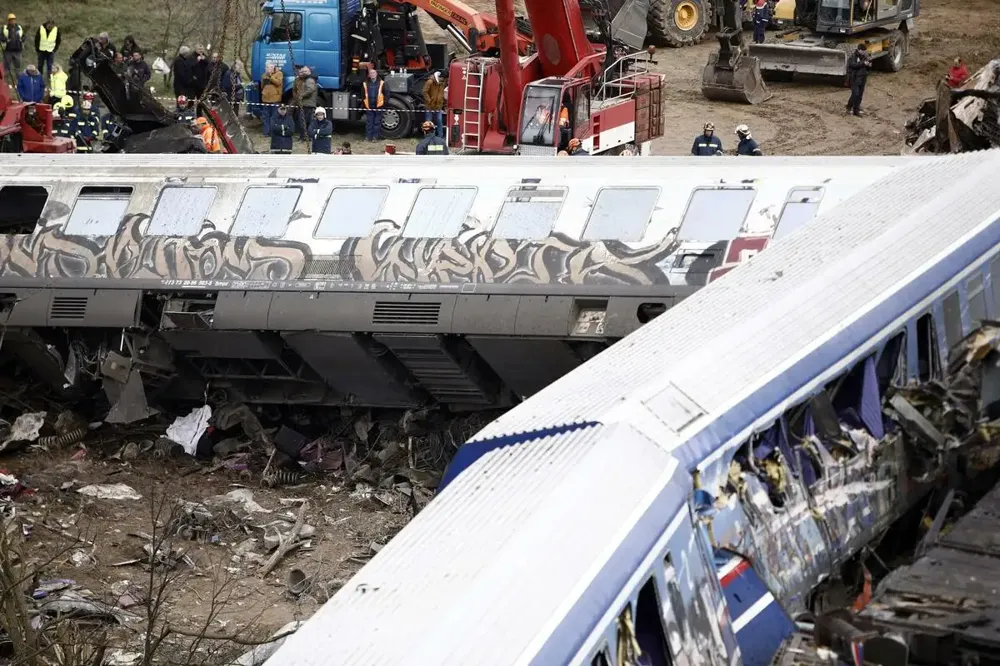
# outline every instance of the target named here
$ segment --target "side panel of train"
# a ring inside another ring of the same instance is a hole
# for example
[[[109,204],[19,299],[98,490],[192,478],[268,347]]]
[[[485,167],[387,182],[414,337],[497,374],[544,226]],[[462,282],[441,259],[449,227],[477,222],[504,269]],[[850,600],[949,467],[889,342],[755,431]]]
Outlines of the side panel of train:
[[[783,237],[903,162],[892,160],[863,161],[859,164],[809,160],[795,166],[649,167],[560,165],[560,171],[520,166],[442,165],[431,179],[419,167],[361,167],[345,175],[315,168],[179,169],[104,167],[84,175],[56,167],[0,169],[0,283],[0,307],[12,332],[5,350],[62,393],[83,389],[84,375],[101,376],[107,349],[124,349],[121,360],[139,373],[146,390],[177,398],[200,399],[208,382],[229,400],[246,402],[411,407],[435,402],[462,409],[502,408],[534,393],[662,313],[709,281],[710,273],[748,260],[772,234]],[[92,350],[93,365],[66,384],[66,368],[87,365],[80,349]],[[73,345],[46,330],[69,329]]]

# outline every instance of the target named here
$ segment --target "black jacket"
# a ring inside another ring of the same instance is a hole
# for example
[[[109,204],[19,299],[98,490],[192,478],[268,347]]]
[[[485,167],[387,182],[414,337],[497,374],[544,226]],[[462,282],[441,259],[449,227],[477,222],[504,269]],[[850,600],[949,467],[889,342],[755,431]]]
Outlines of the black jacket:
[[[863,83],[867,78],[871,61],[866,53],[862,53],[856,50],[851,55],[848,60],[848,79],[850,83]]]

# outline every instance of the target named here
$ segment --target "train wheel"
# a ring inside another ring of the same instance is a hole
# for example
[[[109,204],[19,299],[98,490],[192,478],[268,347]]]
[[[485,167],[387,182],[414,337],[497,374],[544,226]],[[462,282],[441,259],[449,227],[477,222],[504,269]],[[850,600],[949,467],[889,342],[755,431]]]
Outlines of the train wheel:
[[[688,46],[700,42],[708,32],[712,17],[712,0],[654,0],[649,9],[649,27],[654,39],[659,43],[674,47]]]

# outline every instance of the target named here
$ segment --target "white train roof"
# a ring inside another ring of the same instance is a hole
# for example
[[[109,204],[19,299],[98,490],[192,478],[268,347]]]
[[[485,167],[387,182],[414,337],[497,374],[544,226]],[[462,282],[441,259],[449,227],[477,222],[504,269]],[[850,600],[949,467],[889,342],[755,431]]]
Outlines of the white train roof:
[[[619,589],[621,572],[638,566],[690,493],[690,478],[664,450],[625,425],[611,428],[595,427],[563,433],[495,451],[477,461],[473,474],[463,477],[425,509],[267,661],[268,666],[357,665],[386,664],[414,666],[527,663],[567,619],[573,605],[599,606],[608,589]],[[608,552],[625,533],[634,536],[629,548]],[[617,561],[618,567],[604,567],[610,557]]]

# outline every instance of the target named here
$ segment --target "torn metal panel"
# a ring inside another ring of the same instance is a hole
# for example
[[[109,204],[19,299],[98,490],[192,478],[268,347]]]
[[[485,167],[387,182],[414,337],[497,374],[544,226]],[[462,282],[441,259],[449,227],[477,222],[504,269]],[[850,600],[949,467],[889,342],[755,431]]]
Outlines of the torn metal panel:
[[[990,62],[970,78],[961,89],[951,89],[943,82],[939,82],[936,98],[922,103],[918,111],[918,115],[906,124],[907,134],[904,153],[955,153],[1000,147],[1000,58]]]

